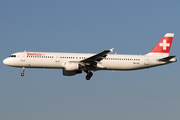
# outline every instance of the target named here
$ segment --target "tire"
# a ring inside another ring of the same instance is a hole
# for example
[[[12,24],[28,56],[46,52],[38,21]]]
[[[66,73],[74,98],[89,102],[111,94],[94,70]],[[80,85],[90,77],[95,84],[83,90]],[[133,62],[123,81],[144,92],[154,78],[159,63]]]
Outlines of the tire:
[[[24,73],[21,73],[21,76],[24,76]]]
[[[91,76],[90,78],[87,74],[86,79],[86,80],[90,80]]]
[[[93,76],[93,73],[92,72],[88,72],[88,76],[91,77]]]

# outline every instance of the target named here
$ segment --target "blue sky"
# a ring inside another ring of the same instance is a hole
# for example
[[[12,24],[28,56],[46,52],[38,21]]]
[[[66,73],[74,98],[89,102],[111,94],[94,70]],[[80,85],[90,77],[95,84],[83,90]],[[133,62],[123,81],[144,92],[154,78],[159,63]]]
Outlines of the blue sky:
[[[125,1],[113,0],[110,1],[106,0],[90,1],[78,0],[75,1],[71,0],[52,1],[42,0],[37,1],[35,0],[28,1],[20,0],[16,1],[10,0],[2,0],[0,3],[0,38],[1,42],[0,47],[1,61],[0,68],[0,120],[47,120],[51,119],[56,120],[93,120],[107,120],[111,119],[116,120],[139,120],[143,119],[150,120],[154,119],[163,120],[179,120],[180,102],[180,98],[179,94],[180,88],[179,69],[179,62],[159,67],[142,70],[125,72],[125,71],[114,72],[110,71],[102,71],[96,72],[90,81],[85,81],[85,73],[71,77],[66,77],[62,75],[62,70],[26,69],[24,77],[20,77],[21,69],[6,66],[1,62],[12,53],[27,50],[27,51],[58,52],[98,53],[106,49],[115,48],[113,53],[126,54],[146,54],[151,50],[166,33],[171,32],[175,33],[175,35],[170,54],[175,55],[179,58],[180,30],[180,24],[179,7],[180,1],[176,0],[153,0],[149,1],[139,0],[129,0]]]

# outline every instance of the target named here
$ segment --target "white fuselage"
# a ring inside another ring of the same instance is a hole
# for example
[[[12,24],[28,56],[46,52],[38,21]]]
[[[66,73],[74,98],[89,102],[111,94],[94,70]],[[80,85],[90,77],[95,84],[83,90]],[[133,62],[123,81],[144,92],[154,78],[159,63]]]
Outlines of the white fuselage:
[[[96,54],[71,53],[61,53],[41,52],[18,52],[18,53],[11,54],[15,56],[13,57],[9,57],[4,60],[3,63],[10,66],[17,67],[36,68],[48,68],[59,69],[63,69],[63,63],[73,61],[80,61],[84,59],[88,58]],[[161,62],[157,60],[164,57],[155,56],[143,55],[130,55],[112,54],[108,54],[105,59],[104,59],[98,63],[97,64],[98,68],[92,70],[96,71],[97,70],[134,70],[152,67],[161,65],[168,64],[167,62]],[[175,61],[174,57],[169,63],[174,62],[176,62]]]

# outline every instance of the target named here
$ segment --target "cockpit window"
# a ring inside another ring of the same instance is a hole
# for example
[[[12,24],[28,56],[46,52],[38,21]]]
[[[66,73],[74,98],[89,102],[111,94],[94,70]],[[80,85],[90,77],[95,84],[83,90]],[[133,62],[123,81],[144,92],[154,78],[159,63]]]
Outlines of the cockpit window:
[[[16,55],[12,55],[9,57],[16,57]]]

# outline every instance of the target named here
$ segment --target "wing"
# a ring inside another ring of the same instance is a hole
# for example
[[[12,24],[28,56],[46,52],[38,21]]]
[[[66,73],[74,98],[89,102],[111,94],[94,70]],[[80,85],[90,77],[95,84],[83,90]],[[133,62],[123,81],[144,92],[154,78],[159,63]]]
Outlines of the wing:
[[[104,50],[104,51],[90,57],[79,62],[84,63],[85,63],[89,65],[93,65],[98,63],[96,62],[99,62],[107,56],[107,53],[112,52],[113,52],[113,50],[114,48],[108,50]]]

